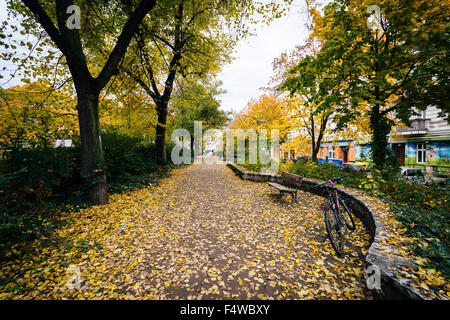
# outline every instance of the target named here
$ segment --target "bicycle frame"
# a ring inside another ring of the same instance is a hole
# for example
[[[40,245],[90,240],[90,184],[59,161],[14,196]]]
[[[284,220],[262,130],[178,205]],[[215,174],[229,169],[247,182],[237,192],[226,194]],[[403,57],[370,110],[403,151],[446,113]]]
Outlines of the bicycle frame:
[[[334,182],[333,184],[332,180],[328,180],[327,183],[329,183],[333,189],[334,193],[334,194],[332,197],[330,191],[328,191],[328,195],[327,196],[330,200],[333,205],[333,202],[336,206],[339,213],[340,211],[338,210],[340,210],[338,198],[338,192],[336,188]],[[322,210],[327,209],[329,208],[325,206],[320,206],[320,207]],[[333,197],[334,195],[334,199]]]
[[[338,192],[336,187],[332,180],[328,180],[327,182],[331,185],[332,190],[328,190],[328,192],[327,197],[330,202],[332,206],[333,207],[329,207],[325,205],[324,206],[320,206],[320,209],[325,210],[331,209],[336,220],[338,224],[337,228],[341,229],[342,227],[347,228],[345,221],[342,221],[341,214],[340,215],[341,210],[339,200]]]

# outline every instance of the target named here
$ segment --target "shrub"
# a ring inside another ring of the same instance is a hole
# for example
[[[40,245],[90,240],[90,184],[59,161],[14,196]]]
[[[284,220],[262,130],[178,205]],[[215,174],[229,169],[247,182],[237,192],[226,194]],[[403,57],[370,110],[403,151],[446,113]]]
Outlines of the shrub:
[[[72,189],[81,182],[78,176],[79,156],[78,148],[60,148],[50,148],[38,149],[32,148],[15,150],[9,158],[0,162],[0,188],[2,191],[0,197],[3,203],[2,208],[4,210],[8,209],[8,213],[12,213],[16,211],[25,209],[29,204],[34,203],[42,204],[47,199],[52,196],[61,194],[62,190]]]
[[[39,207],[45,204],[49,199],[57,197],[67,197],[80,190],[81,184],[81,179],[79,175],[80,165],[80,146],[76,144],[71,148],[24,148],[14,150],[6,160],[0,160],[0,212],[3,216],[19,213],[24,213],[38,205]],[[110,130],[102,133],[102,142],[107,173],[109,183],[116,187],[130,182],[134,183],[149,173],[156,171],[158,167],[155,161],[155,148],[154,143],[137,138],[128,136]],[[169,142],[167,153],[170,160]]]
[[[262,169],[265,168],[269,167],[269,165],[265,165],[260,163],[254,164],[250,164],[247,163],[240,165],[246,169],[246,170],[254,172],[261,172]]]
[[[448,200],[449,190],[449,186],[430,185],[432,186],[416,185],[401,181],[397,181],[386,184],[383,196],[397,214],[396,217],[407,229],[408,234],[417,239],[414,243],[413,250],[420,256],[429,259],[429,266],[441,270],[448,280],[450,273],[450,258],[448,249],[450,246],[450,225],[449,221],[450,205]]]
[[[105,164],[109,182],[129,181],[133,176],[142,175],[156,170],[158,168],[154,159],[154,152],[155,148],[153,143],[146,142],[134,137],[130,137],[119,133],[109,131],[102,133],[102,142],[104,154]]]
[[[331,163],[318,164],[314,162],[310,161],[306,159],[301,159],[295,163],[289,161],[284,164],[280,165],[280,172],[283,171],[291,172],[302,176],[311,178],[315,179],[326,180],[344,175],[348,175],[340,182],[345,185],[351,187],[359,187],[362,183],[366,182],[367,177],[365,173],[361,172],[351,171],[346,171],[339,167]]]
[[[26,148],[14,150],[8,159],[0,160],[0,252],[2,248],[1,244],[31,240],[41,235],[48,236],[59,222],[56,212],[60,212],[68,206],[82,207],[87,205],[81,192],[80,163],[80,149],[77,144],[72,148]],[[109,131],[102,134],[102,141],[109,185],[109,192],[119,192],[155,183],[161,178],[168,175],[163,171],[159,171],[154,159],[155,149],[154,143],[140,139]]]

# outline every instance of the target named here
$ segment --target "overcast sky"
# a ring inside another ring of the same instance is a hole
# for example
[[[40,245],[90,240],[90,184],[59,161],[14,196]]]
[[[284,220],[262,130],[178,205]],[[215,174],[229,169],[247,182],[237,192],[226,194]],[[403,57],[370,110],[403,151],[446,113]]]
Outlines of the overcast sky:
[[[273,59],[277,57],[283,52],[292,50],[297,45],[303,43],[307,36],[305,25],[306,19],[305,13],[302,13],[303,7],[303,1],[297,1],[297,5],[294,5],[289,15],[274,21],[270,25],[259,28],[255,36],[242,41],[237,47],[234,56],[236,58],[231,64],[225,65],[219,77],[223,82],[223,88],[228,92],[221,96],[222,104],[222,109],[229,111],[239,111],[247,105],[248,101],[252,98],[257,98],[264,93],[260,88],[267,86],[273,73],[272,66]]]
[[[4,21],[2,20],[6,18],[6,4],[4,0],[0,0],[0,21]]]

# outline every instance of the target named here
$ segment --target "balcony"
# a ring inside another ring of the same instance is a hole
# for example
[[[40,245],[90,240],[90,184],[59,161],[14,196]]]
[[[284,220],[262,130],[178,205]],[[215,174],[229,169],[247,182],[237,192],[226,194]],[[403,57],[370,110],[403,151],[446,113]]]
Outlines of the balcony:
[[[428,132],[430,119],[415,119],[410,121],[411,123],[411,127],[396,127],[395,131],[396,131],[397,134],[404,135],[423,135],[427,133]]]

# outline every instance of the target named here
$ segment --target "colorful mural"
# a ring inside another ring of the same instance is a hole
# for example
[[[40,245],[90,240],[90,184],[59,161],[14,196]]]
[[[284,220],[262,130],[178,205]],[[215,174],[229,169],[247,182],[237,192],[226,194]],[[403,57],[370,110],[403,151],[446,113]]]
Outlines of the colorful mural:
[[[366,144],[360,144],[355,146],[355,159],[358,161],[367,161],[370,157],[370,152],[371,148],[370,145]]]
[[[426,162],[432,165],[442,166],[446,166],[450,167],[450,141],[446,141],[444,142],[433,142],[427,145]]]
[[[406,155],[405,160],[405,165],[412,165],[416,164],[416,144],[412,142],[408,142],[404,145],[406,145],[405,150]]]
[[[425,144],[425,159],[424,163],[417,163],[417,145],[425,142],[407,142],[405,151],[406,153],[406,159],[405,164],[406,166],[419,165],[429,165],[443,167],[450,167],[450,141],[430,141]]]

